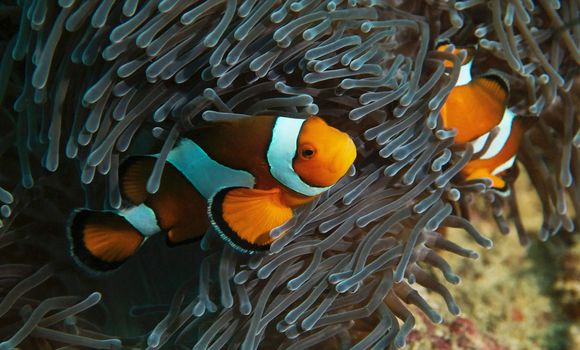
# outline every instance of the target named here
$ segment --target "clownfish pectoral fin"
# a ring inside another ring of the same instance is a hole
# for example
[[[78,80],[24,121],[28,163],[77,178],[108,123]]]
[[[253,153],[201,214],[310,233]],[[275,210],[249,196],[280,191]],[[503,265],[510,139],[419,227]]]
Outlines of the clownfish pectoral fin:
[[[266,190],[261,190],[237,187],[224,189],[217,193],[209,202],[208,212],[211,223],[221,237],[239,251],[247,253],[268,249],[272,240],[269,235],[270,230],[279,226],[291,219],[293,214],[292,209],[280,201],[280,189]]]
[[[147,191],[147,182],[151,173],[156,160],[156,158],[149,156],[132,156],[125,160],[122,164],[119,171],[119,176],[120,190],[123,197],[135,205],[143,203],[148,198],[149,194]]]
[[[71,216],[68,231],[68,238],[72,257],[80,266],[92,272],[101,273],[117,269],[124,262],[136,252],[145,239],[129,222],[115,212],[107,211],[77,210]]]
[[[477,169],[465,177],[468,182],[469,180],[484,179],[484,178],[489,179],[492,183],[492,188],[500,191],[507,188],[507,185],[504,179],[496,175],[493,175],[489,170],[485,169]]]

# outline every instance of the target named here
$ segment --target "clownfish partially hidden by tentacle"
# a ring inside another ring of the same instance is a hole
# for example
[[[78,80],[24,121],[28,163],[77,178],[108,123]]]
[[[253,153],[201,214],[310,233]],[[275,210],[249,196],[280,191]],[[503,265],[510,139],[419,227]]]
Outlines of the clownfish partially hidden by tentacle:
[[[268,249],[271,242],[269,230],[281,225],[293,216],[292,208],[308,202],[327,190],[346,174],[356,158],[356,147],[348,135],[330,126],[320,117],[312,116],[306,119],[266,116],[256,116],[243,119],[207,124],[187,134],[169,154],[158,192],[151,194],[146,191],[147,182],[158,155],[136,156],[128,158],[120,168],[120,184],[122,196],[133,205],[129,208],[117,211],[96,211],[84,209],[75,211],[70,219],[69,236],[72,256],[81,266],[97,272],[116,269],[139,249],[149,236],[166,231],[169,244],[177,244],[198,239],[211,227],[236,250],[247,253]]]
[[[458,81],[450,93],[441,110],[441,115],[444,127],[450,129],[456,129],[455,143],[459,145],[472,144],[476,155],[461,171],[466,180],[487,179],[492,182],[492,189],[501,194],[506,194],[509,190],[505,180],[501,177],[514,165],[523,130],[522,121],[508,108],[509,90],[509,82],[499,73],[488,73],[472,79],[471,69],[477,48],[472,46],[463,48],[459,47],[451,51],[458,56],[463,49],[467,51],[461,67]],[[492,130],[497,127],[498,133],[489,143],[485,152],[481,152],[486,145]],[[441,45],[438,50],[443,51],[447,49],[449,45]],[[452,62],[446,60],[444,64],[448,67],[452,66]]]
[[[441,109],[441,115],[444,127],[448,129],[456,128],[455,144],[465,144],[472,141],[488,132],[499,124],[506,109],[509,96],[509,84],[501,75],[489,73],[473,78],[471,72],[472,65],[476,52],[476,47],[454,48],[453,53],[458,55],[462,50],[468,51],[462,63],[458,80]],[[447,49],[447,45],[443,45],[437,49],[443,51]],[[449,61],[444,61],[446,67],[453,64]]]
[[[506,182],[502,177],[512,168],[515,163],[518,150],[524,129],[522,119],[516,116],[514,112],[507,108],[498,127],[498,132],[489,143],[485,151],[483,150],[491,135],[491,131],[481,136],[472,143],[474,147],[474,152],[479,153],[484,152],[467,163],[462,172],[466,180],[485,179],[491,180],[493,190],[501,195],[505,195],[509,193],[509,188]]]

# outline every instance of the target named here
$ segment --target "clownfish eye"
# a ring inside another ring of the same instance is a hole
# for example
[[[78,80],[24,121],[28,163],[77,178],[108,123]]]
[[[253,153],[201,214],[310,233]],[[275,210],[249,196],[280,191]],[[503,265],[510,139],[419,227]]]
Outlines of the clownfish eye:
[[[304,146],[301,151],[300,154],[303,159],[311,159],[315,154],[315,149],[310,146]]]

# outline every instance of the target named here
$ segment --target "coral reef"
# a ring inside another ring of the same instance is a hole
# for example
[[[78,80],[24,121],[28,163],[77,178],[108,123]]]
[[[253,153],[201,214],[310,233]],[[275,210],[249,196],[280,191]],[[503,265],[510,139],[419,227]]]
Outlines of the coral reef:
[[[435,51],[436,43],[446,40],[459,44],[479,43],[481,50],[474,68],[476,74],[492,68],[505,72],[511,83],[510,106],[519,114],[538,118],[524,136],[519,159],[541,201],[542,221],[539,236],[544,240],[562,230],[573,231],[580,202],[578,151],[580,130],[572,92],[580,58],[577,1],[440,1],[314,0],[126,1],[22,0],[0,4],[1,33],[0,100],[0,129],[9,131],[0,141],[0,201],[4,227],[0,233],[2,254],[0,304],[0,347],[9,348],[23,341],[40,342],[48,349],[68,345],[103,348],[124,346],[142,348],[265,348],[302,349],[323,343],[332,348],[378,349],[403,347],[420,313],[434,323],[442,322],[441,307],[433,308],[419,289],[438,295],[453,316],[461,310],[446,286],[460,281],[442,254],[446,251],[467,259],[480,255],[455,243],[455,237],[443,235],[447,228],[459,228],[478,245],[489,249],[493,244],[470,223],[474,198],[484,197],[500,230],[506,234],[513,220],[520,242],[527,244],[528,237],[518,209],[517,188],[506,198],[495,195],[485,181],[464,182],[458,174],[473,155],[473,148],[453,145],[454,130],[444,130],[438,121],[439,111],[458,77],[458,58],[450,53]],[[159,240],[147,244],[143,252],[124,269],[104,279],[92,280],[72,267],[64,240],[65,217],[72,207],[117,208],[123,204],[118,190],[118,167],[126,155],[161,152],[148,183],[148,191],[156,191],[167,154],[179,137],[202,121],[241,118],[255,114],[318,115],[353,136],[359,152],[355,171],[317,200],[300,209],[293,220],[270,233],[277,239],[267,254],[247,256],[236,253],[210,231],[197,247],[164,248]],[[37,299],[23,295],[50,278],[60,280],[60,285],[41,290]],[[94,308],[97,326],[76,315],[99,302]],[[455,68],[445,68],[443,60],[455,61]],[[53,296],[77,294],[85,298]]]
[[[574,315],[574,293],[572,287],[577,280],[573,275],[573,257],[577,248],[566,241],[573,236],[563,234],[546,243],[534,242],[530,247],[518,246],[516,237],[512,235],[502,237],[492,222],[474,215],[472,222],[479,228],[487,232],[495,232],[490,236],[497,244],[489,255],[479,247],[474,248],[483,258],[476,261],[463,259],[447,253],[442,255],[462,278],[462,284],[452,289],[458,304],[462,306],[462,315],[456,318],[447,318],[441,325],[434,325],[423,317],[418,317],[416,326],[407,339],[412,349],[575,349],[574,336],[577,320]],[[527,229],[532,231],[541,227],[541,220],[533,209],[542,207],[531,187],[529,179],[525,173],[516,180],[516,190],[521,194],[519,200],[521,206],[525,203],[530,210],[522,213],[522,221]],[[448,235],[458,244],[468,246],[472,244],[457,231],[449,231]],[[437,308],[437,300],[425,289],[425,298]],[[478,201],[475,206],[485,204]]]
[[[580,263],[580,243],[579,245],[577,237],[569,251],[565,252],[562,258],[562,271],[555,287],[558,292],[562,294],[562,305],[565,311],[570,314],[571,319],[580,320],[580,273],[579,269]]]

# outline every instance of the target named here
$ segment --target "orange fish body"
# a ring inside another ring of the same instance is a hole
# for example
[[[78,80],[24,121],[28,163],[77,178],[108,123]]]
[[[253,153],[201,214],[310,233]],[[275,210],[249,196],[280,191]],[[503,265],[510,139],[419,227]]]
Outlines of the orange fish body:
[[[511,111],[506,110],[505,116],[499,126],[499,133],[491,142],[486,152],[473,159],[462,169],[462,173],[467,180],[481,179],[486,178],[492,181],[492,188],[501,194],[507,191],[508,187],[502,176],[514,165],[523,132],[522,122]],[[486,141],[488,133],[473,143],[476,151],[480,151]]]
[[[444,127],[450,129],[456,129],[457,133],[454,141],[458,144],[464,144],[474,140],[492,129],[500,123],[502,116],[506,107],[507,95],[497,82],[487,77],[483,77],[471,81],[469,84],[464,85],[453,88],[441,110]]]
[[[492,188],[501,192],[508,189],[502,175],[514,165],[522,133],[522,126],[520,121],[507,107],[509,95],[509,85],[502,77],[496,74],[488,74],[472,79],[470,70],[475,54],[475,47],[455,48],[452,52],[457,55],[463,50],[467,50],[467,54],[462,63],[458,80],[441,109],[441,116],[445,129],[456,129],[455,143],[461,145],[472,143],[476,154],[483,149],[492,129],[498,127],[499,133],[491,142],[486,152],[471,160],[462,170],[463,176],[468,180],[488,178],[492,183]],[[445,67],[452,67],[452,62],[445,60]],[[441,52],[446,49],[447,44],[438,48]]]
[[[228,243],[240,252],[249,253],[267,249],[272,240],[269,235],[270,230],[281,225],[292,217],[292,209],[312,200],[335,184],[347,171],[356,157],[356,148],[348,135],[326,124],[322,118],[312,116],[305,120],[282,117],[259,116],[237,120],[208,124],[187,134],[169,154],[158,191],[151,195],[146,189],[148,180],[158,155],[129,157],[120,168],[120,184],[122,196],[133,205],[120,211],[102,211],[80,210],[72,214],[69,232],[72,255],[80,265],[94,271],[105,271],[115,269],[136,252],[148,237],[159,232],[166,232],[169,243],[177,244],[198,239],[211,227]]]
[[[448,129],[456,129],[455,144],[463,144],[472,141],[488,132],[500,123],[503,113],[507,107],[508,93],[508,84],[498,75],[487,74],[473,79],[471,75],[471,68],[475,54],[475,47],[457,48],[452,51],[457,56],[463,49],[468,52],[462,63],[458,80],[441,109],[441,115],[444,127]],[[448,60],[444,61],[445,67],[451,67],[453,63]],[[447,45],[438,47],[439,52],[445,50]]]

